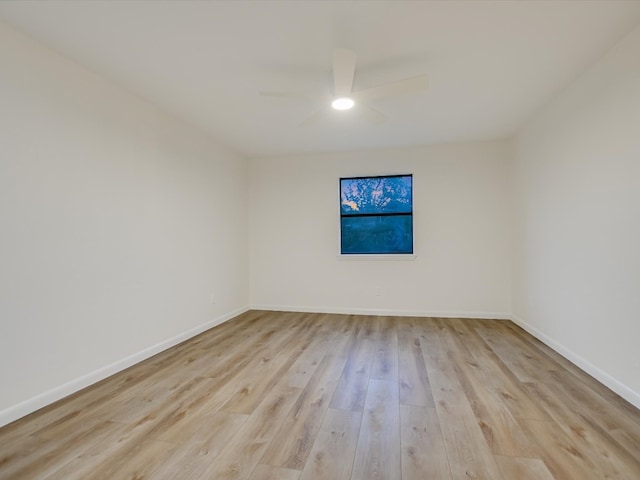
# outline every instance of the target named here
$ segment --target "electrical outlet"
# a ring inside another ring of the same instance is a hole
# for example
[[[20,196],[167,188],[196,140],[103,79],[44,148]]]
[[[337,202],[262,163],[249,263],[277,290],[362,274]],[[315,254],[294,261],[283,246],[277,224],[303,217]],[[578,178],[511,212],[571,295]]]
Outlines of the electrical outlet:
[[[211,293],[210,296],[210,303],[211,305],[215,305],[216,303],[216,297],[214,293]]]

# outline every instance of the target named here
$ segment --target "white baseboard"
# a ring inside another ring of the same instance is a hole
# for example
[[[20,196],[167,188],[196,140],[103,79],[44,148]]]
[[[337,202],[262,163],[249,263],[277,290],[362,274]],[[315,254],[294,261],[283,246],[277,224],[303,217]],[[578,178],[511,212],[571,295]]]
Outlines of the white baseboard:
[[[240,308],[217,317],[208,322],[90,373],[10,407],[0,412],[0,428],[35,411],[129,367],[250,310],[284,311],[299,312],[394,316],[410,316],[450,318],[471,318],[511,320],[532,335],[602,383],[635,406],[640,408],[640,393],[636,392],[561,344],[516,316],[490,312],[459,312],[423,311],[328,307],[308,307],[284,305],[261,305],[257,304]]]
[[[610,375],[586,360],[582,357],[529,324],[517,316],[512,315],[511,320],[526,331],[548,346],[578,367],[612,390],[626,400],[638,408],[640,408],[640,393],[636,392]]]
[[[458,318],[493,319],[507,320],[511,320],[511,315],[503,313],[489,312],[472,312],[466,311],[462,312],[450,311],[429,311],[407,310],[381,309],[358,308],[336,307],[314,307],[302,306],[282,305],[252,304],[250,309],[255,310],[278,311],[297,312],[320,313],[344,314],[367,315],[394,316],[423,317]]]
[[[0,427],[4,426],[35,411],[127,368],[216,326],[225,322],[249,310],[249,306],[245,306],[217,317],[212,320],[157,344],[80,377],[8,408],[0,411]]]
[[[494,312],[486,312],[424,311],[380,309],[332,307],[315,307],[283,305],[252,304],[251,309],[256,310],[299,312],[369,315],[427,317],[492,319],[510,320],[541,341],[568,360],[609,388],[636,407],[640,408],[640,393],[636,392],[610,375],[589,362],[566,347],[514,315]]]

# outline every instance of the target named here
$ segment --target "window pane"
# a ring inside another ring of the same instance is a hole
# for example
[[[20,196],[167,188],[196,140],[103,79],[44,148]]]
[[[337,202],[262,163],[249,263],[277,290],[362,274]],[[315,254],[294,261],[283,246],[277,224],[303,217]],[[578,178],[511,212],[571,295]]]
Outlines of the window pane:
[[[341,232],[342,236],[341,247],[342,254],[413,254],[412,215],[373,216],[353,217],[346,216],[341,218]]]
[[[412,175],[404,176],[356,178],[344,178],[340,180],[341,208],[341,215],[347,215],[387,213],[412,213]]]

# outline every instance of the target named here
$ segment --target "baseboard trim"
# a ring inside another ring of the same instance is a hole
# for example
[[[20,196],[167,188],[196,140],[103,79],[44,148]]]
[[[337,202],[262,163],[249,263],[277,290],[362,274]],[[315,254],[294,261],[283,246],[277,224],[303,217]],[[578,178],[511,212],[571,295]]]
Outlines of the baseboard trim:
[[[255,304],[242,307],[217,317],[203,324],[120,360],[8,408],[0,412],[0,427],[8,424],[125,369],[250,310],[282,311],[295,312],[345,314],[424,317],[493,319],[510,320],[541,341],[568,360],[638,408],[640,408],[640,393],[634,391],[610,375],[515,315],[491,312],[454,312],[353,308],[331,307],[306,307],[300,306]]]
[[[40,409],[93,384],[159,353],[248,311],[250,306],[244,306],[215,318],[207,322],[143,350],[80,377],[8,408],[0,412],[0,427],[8,424]]]
[[[251,310],[281,311],[294,312],[317,313],[346,314],[365,315],[396,316],[419,317],[460,318],[490,319],[511,320],[511,315],[503,313],[491,312],[473,312],[465,311],[461,312],[451,311],[430,311],[408,310],[380,309],[358,308],[334,307],[317,307],[282,305],[259,304],[251,304]]]
[[[607,373],[594,365],[562,344],[556,341],[544,333],[513,314],[510,319],[516,324],[561,355],[582,370],[590,375],[609,388],[636,407],[640,409],[640,393],[636,392]]]

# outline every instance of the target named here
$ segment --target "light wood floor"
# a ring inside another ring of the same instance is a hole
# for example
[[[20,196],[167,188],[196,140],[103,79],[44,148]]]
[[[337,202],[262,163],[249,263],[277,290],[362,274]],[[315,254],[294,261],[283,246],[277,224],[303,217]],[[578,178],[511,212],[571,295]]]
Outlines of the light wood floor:
[[[252,311],[0,430],[0,479],[248,479],[252,480],[433,479],[547,480],[552,479],[640,479],[640,412],[510,322],[500,321],[331,315]]]

